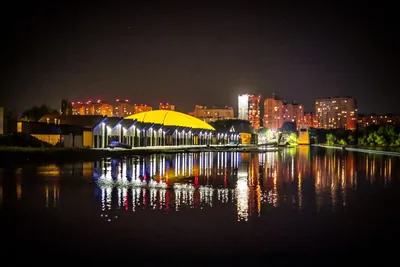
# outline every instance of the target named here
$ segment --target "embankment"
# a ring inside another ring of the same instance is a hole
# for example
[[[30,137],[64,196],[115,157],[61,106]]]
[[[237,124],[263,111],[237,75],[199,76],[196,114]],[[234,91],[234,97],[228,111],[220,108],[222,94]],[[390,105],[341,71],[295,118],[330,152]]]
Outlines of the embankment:
[[[333,149],[337,149],[346,151],[350,151],[364,153],[376,154],[392,156],[396,156],[400,157],[400,152],[395,151],[391,151],[380,149],[369,149],[353,147],[332,146],[331,146],[319,144],[314,144],[311,146],[318,147]]]
[[[280,148],[273,147],[266,149],[261,149],[255,145],[246,145],[234,146],[230,145],[224,146],[217,145],[213,146],[179,146],[157,147],[145,147],[129,149],[99,149],[77,148],[73,149],[63,148],[38,148],[16,147],[0,147],[0,160],[3,164],[7,163],[40,162],[75,161],[82,160],[86,161],[95,160],[102,158],[109,158],[144,156],[152,154],[183,153],[214,152],[221,152],[236,151],[257,153],[260,152],[276,151]]]

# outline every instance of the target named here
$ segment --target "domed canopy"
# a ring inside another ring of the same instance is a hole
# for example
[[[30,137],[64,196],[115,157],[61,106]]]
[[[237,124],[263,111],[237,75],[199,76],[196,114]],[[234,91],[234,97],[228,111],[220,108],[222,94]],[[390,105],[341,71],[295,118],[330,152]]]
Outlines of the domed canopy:
[[[167,110],[155,110],[153,111],[143,112],[132,115],[124,118],[127,119],[133,119],[139,121],[137,122],[160,124],[166,126],[172,126],[185,127],[197,129],[212,130],[214,132],[215,128],[203,121],[192,116],[179,112]]]

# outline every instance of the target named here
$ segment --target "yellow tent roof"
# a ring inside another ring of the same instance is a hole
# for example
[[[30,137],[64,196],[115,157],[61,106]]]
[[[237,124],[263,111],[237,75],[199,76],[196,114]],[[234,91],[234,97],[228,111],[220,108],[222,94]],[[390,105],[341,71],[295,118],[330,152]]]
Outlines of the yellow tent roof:
[[[193,128],[198,129],[211,130],[215,130],[215,128],[203,121],[192,116],[179,112],[167,110],[152,110],[154,111],[143,112],[132,115],[124,118],[127,119],[134,119],[140,122],[148,123],[161,124],[165,126],[175,126]]]

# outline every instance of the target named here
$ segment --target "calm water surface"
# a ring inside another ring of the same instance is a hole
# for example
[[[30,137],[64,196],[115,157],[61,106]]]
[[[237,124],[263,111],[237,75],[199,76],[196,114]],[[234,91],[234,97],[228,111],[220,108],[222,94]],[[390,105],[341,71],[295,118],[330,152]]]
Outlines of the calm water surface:
[[[0,166],[0,210],[2,229],[2,256],[20,255],[33,250],[50,255],[66,255],[68,259],[81,257],[88,260],[142,261],[150,265],[156,260],[168,261],[175,260],[208,261],[240,264],[235,259],[252,260],[267,264],[273,262],[300,262],[300,258],[316,262],[316,256],[324,256],[323,264],[346,258],[358,261],[369,261],[372,255],[382,261],[386,260],[399,241],[400,167],[400,158],[306,147],[259,154],[232,152],[175,154],[121,159],[106,159],[93,162],[82,162],[58,164]]]

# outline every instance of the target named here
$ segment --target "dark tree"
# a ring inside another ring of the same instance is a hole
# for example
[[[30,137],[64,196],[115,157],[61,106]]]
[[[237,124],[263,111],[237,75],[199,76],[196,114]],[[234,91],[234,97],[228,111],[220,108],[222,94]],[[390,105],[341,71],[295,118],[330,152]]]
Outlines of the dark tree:
[[[51,108],[46,105],[45,105],[38,106],[40,107],[35,106],[27,110],[22,113],[21,120],[33,122],[36,122],[40,120],[44,115],[49,114],[59,114],[59,112],[55,109]]]

